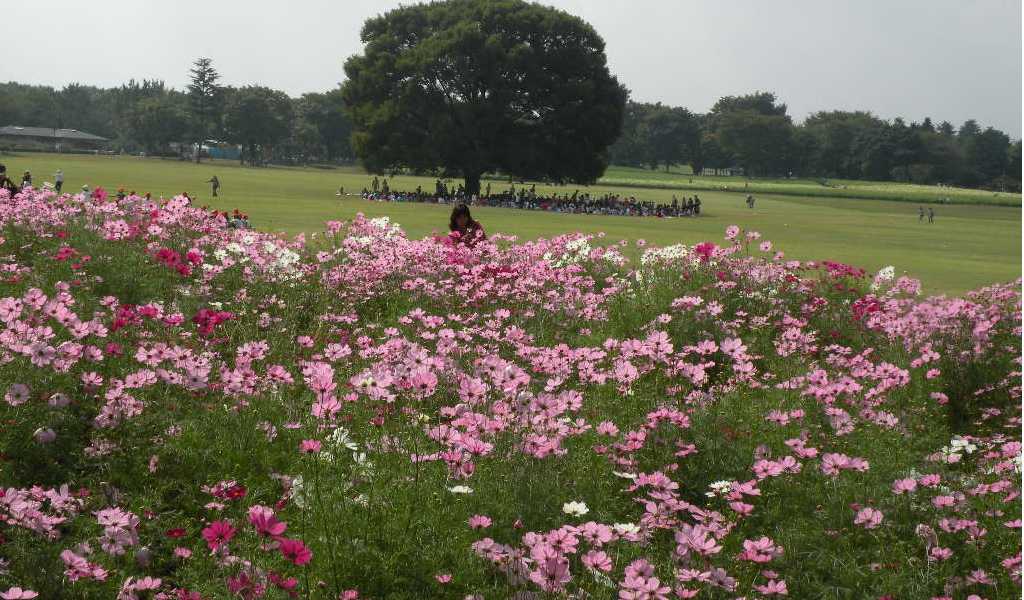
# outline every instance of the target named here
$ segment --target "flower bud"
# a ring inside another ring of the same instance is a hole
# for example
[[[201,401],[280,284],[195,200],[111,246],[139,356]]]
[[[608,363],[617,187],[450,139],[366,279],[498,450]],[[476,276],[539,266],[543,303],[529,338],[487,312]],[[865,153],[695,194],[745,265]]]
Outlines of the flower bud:
[[[41,444],[47,444],[53,442],[57,436],[56,432],[50,428],[38,428],[33,434],[34,439]]]

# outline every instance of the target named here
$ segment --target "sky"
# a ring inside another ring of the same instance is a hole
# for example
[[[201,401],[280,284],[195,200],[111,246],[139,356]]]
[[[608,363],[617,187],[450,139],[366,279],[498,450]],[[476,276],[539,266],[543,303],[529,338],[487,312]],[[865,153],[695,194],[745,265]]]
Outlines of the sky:
[[[1021,138],[1022,94],[1021,0],[544,0],[548,4],[584,18],[604,37],[610,70],[630,89],[633,100],[666,103],[705,113],[719,97],[761,90],[774,91],[797,121],[820,109],[868,110],[885,119],[949,121],[957,125],[970,117]],[[199,55],[212,58],[226,85],[262,84],[294,94],[331,89],[342,81],[344,59],[362,50],[358,34],[364,20],[401,4],[382,0],[2,0],[0,14],[5,43],[0,58],[0,80],[59,86],[74,82],[104,86],[116,86],[130,79],[161,79],[175,88],[184,88],[190,63]]]

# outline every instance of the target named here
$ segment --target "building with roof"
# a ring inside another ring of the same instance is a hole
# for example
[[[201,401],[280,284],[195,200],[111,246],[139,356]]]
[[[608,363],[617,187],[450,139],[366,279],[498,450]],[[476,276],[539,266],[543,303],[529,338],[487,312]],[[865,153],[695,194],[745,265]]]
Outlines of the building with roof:
[[[13,149],[65,151],[82,150],[98,150],[106,147],[109,140],[104,137],[72,129],[37,127],[10,126],[0,127],[0,148]]]

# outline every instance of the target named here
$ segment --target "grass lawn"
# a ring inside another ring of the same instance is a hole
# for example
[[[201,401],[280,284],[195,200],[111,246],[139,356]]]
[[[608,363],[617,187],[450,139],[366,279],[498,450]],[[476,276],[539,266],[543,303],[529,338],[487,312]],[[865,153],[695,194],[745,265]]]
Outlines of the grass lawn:
[[[668,219],[573,215],[486,208],[473,209],[488,232],[507,233],[527,240],[570,232],[606,232],[608,240],[643,239],[652,244],[694,243],[705,240],[721,241],[725,227],[731,224],[760,231],[790,258],[837,260],[873,270],[889,265],[923,281],[926,292],[958,293],[991,283],[1012,280],[1021,275],[1021,196],[1011,194],[1016,207],[962,204],[936,205],[936,224],[919,224],[916,204],[906,203],[920,187],[886,183],[847,182],[850,186],[871,187],[893,194],[906,192],[903,201],[857,199],[830,197],[830,189],[810,182],[773,184],[794,193],[758,196],[755,210],[745,208],[742,180],[731,179],[730,191],[699,191],[704,211],[700,218]],[[357,168],[241,168],[237,163],[222,161],[198,165],[170,160],[28,153],[0,157],[12,176],[31,169],[38,184],[50,179],[57,168],[64,169],[66,191],[77,191],[83,184],[103,186],[113,193],[118,187],[167,196],[187,191],[202,204],[247,212],[256,228],[289,233],[318,231],[328,219],[347,219],[359,212],[372,216],[388,215],[414,237],[446,230],[448,207],[434,205],[375,203],[349,196],[340,200],[334,195],[340,185],[352,194],[369,185],[370,177]],[[661,202],[690,193],[665,187],[638,188],[636,182],[649,181],[651,186],[688,181],[688,175],[668,173],[671,179],[659,180],[663,173],[616,167],[606,176],[608,182],[629,183],[629,188],[603,183],[588,188],[592,195],[613,192]],[[392,189],[433,189],[434,178],[397,176],[391,179]],[[206,182],[215,173],[222,183],[221,197],[213,200]],[[576,186],[538,186],[539,193],[551,189],[570,194]],[[964,194],[966,198],[993,193],[950,190],[949,195]],[[490,181],[493,190],[503,189],[506,184]],[[821,189],[820,195],[810,195],[811,184]],[[634,171],[649,178],[625,177]]]
[[[1021,194],[962,188],[956,188],[891,182],[809,178],[801,179],[783,179],[760,178],[748,180],[740,177],[691,176],[689,169],[655,170],[617,166],[612,166],[599,181],[608,185],[632,187],[653,187],[675,189],[722,191],[723,187],[730,191],[758,194],[782,194],[798,196],[887,200],[909,202],[943,203],[948,199],[949,204],[982,204],[1021,207]]]

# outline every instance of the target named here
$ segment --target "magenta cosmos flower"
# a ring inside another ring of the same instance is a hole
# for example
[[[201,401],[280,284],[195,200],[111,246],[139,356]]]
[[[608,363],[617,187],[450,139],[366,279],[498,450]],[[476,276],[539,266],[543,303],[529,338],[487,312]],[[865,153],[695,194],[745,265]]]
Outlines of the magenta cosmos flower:
[[[202,530],[202,537],[205,539],[210,550],[216,550],[222,545],[230,541],[234,536],[236,531],[229,521],[224,520],[214,522]]]
[[[284,557],[296,565],[304,565],[310,562],[312,557],[312,553],[304,544],[301,540],[293,539],[281,539],[279,549]]]

